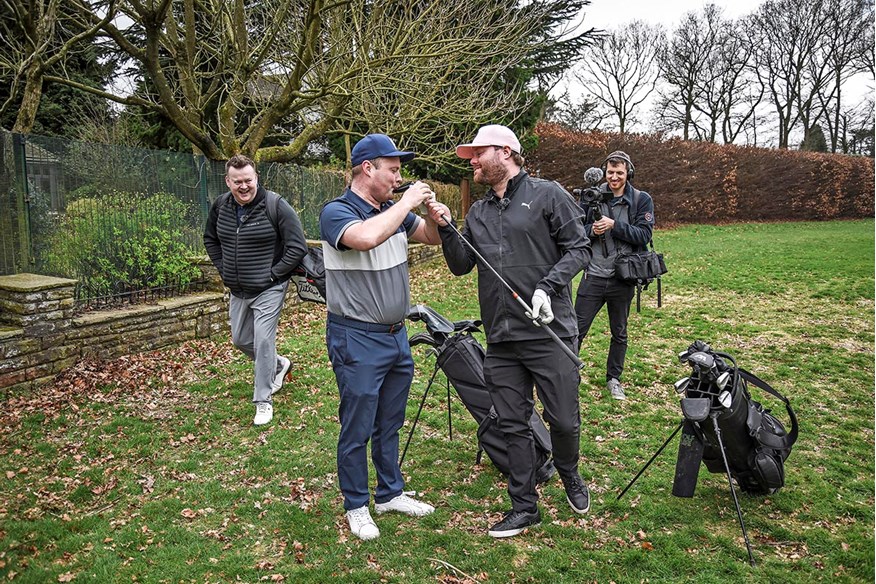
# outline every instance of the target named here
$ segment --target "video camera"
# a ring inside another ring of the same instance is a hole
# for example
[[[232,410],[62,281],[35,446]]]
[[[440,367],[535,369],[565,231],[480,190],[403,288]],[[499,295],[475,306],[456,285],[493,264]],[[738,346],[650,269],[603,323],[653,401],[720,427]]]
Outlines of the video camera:
[[[573,189],[572,193],[579,205],[586,209],[591,222],[600,221],[603,217],[600,208],[600,203],[607,202],[614,196],[611,192],[602,192],[598,186],[604,175],[603,171],[599,168],[591,167],[584,174],[584,179],[588,186],[586,187]],[[595,239],[601,241],[603,251],[603,255],[608,256],[607,244],[603,235],[596,235]]]
[[[578,203],[587,208],[592,212],[594,221],[598,221],[602,216],[599,206],[601,202],[607,202],[612,196],[611,192],[606,193],[602,192],[598,186],[603,177],[603,171],[595,167],[590,167],[584,174],[584,179],[588,186],[573,189],[572,193]]]

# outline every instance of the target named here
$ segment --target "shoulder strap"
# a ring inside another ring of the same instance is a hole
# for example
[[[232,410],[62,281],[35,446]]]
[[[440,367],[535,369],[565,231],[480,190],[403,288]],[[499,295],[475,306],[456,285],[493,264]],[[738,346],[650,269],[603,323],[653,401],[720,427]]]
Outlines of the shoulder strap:
[[[764,381],[759,378],[755,375],[742,368],[737,367],[738,372],[742,378],[777,398],[785,404],[791,423],[792,428],[786,437],[771,437],[761,441],[766,445],[774,448],[789,449],[796,442],[798,435],[798,421],[788,399]],[[760,439],[766,435],[757,437]]]
[[[273,225],[274,229],[278,231],[278,222],[280,195],[272,191],[266,191],[266,214],[271,224]]]

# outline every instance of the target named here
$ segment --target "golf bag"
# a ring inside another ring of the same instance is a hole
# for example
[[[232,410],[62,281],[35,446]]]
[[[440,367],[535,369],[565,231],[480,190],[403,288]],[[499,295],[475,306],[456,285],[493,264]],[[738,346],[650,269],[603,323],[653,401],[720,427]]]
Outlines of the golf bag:
[[[323,256],[323,251],[321,247],[308,247],[308,252],[293,272],[290,279],[296,286],[298,295],[301,300],[325,304],[326,290],[325,268]]]
[[[676,390],[684,395],[681,403],[684,419],[673,487],[673,496],[693,497],[701,461],[711,473],[725,473],[724,456],[731,475],[742,491],[752,495],[765,495],[774,493],[784,486],[785,478],[784,465],[798,436],[798,422],[790,402],[777,391],[756,376],[738,366],[730,355],[715,351],[701,341],[697,341],[678,357],[692,366],[692,375],[676,383]],[[787,432],[783,424],[758,402],[751,398],[748,387],[749,382],[784,402],[791,424],[791,431]]]
[[[408,315],[408,319],[424,321],[428,331],[414,335],[410,339],[411,345],[426,344],[432,346],[436,356],[436,364],[442,370],[469,412],[478,424],[478,447],[477,462],[480,463],[484,451],[502,475],[509,475],[510,464],[504,435],[498,427],[498,419],[485,383],[483,370],[486,351],[471,333],[479,330],[480,321],[461,321],[452,323],[429,307],[416,304]],[[530,421],[535,444],[536,458],[536,482],[541,483],[549,479],[554,472],[550,434],[538,412],[533,411]]]

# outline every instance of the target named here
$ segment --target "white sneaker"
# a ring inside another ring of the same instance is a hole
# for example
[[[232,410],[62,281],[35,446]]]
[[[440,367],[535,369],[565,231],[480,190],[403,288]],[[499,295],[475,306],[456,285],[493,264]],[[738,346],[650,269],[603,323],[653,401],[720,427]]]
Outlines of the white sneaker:
[[[273,412],[272,403],[260,402],[256,404],[256,413],[254,419],[253,424],[257,426],[268,424],[272,420]]]
[[[272,395],[280,390],[290,369],[292,364],[290,360],[283,356],[278,356],[278,359],[281,363],[280,371],[276,374],[271,384],[271,391]]]
[[[359,508],[347,511],[346,515],[352,533],[356,536],[363,540],[367,540],[376,539],[380,534],[379,530],[376,525],[371,516],[367,505]]]
[[[435,510],[433,506],[416,500],[403,493],[387,502],[374,504],[377,514],[382,514],[391,511],[399,512],[407,515],[419,517],[431,514]]]

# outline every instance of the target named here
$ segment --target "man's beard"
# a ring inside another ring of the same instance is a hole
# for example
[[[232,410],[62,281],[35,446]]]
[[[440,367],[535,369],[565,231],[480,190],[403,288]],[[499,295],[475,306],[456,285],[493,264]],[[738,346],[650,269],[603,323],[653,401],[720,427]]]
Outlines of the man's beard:
[[[494,185],[504,177],[504,169],[497,165],[489,164],[485,166],[483,164],[480,168],[480,173],[475,172],[474,178],[477,183],[490,186]]]

